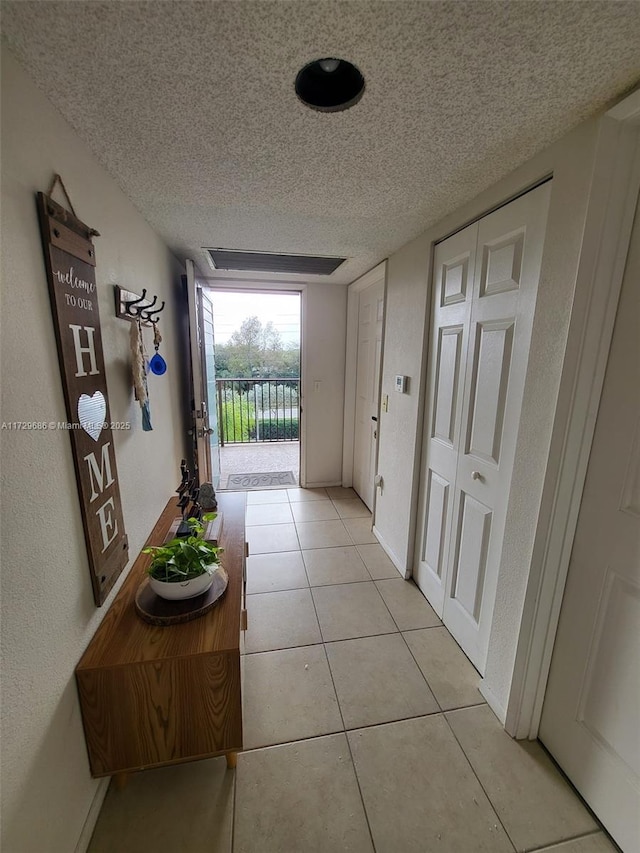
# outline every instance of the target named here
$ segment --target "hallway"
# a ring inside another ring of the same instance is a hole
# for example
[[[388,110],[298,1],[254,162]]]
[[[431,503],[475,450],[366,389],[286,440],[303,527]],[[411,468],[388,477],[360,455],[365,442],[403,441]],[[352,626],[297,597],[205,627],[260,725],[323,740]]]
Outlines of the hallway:
[[[247,493],[248,623],[243,654],[244,751],[238,758],[237,771],[227,771],[224,757],[134,774],[124,791],[109,790],[90,847],[90,853],[205,853],[335,853],[342,851],[389,853],[500,853],[541,850],[558,853],[611,853],[613,846],[538,744],[513,741],[503,730],[477,689],[479,677],[415,586],[402,580],[370,531],[370,514],[351,490],[334,488],[311,490],[291,489]]]

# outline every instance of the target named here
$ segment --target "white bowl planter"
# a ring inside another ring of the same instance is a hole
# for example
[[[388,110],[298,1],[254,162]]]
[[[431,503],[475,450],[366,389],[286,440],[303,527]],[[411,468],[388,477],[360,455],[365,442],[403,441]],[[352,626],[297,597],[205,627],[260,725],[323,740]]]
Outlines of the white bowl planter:
[[[159,596],[165,599],[172,600],[179,600],[188,599],[202,594],[210,588],[214,579],[214,574],[205,573],[197,577],[183,582],[171,582],[159,581],[152,577],[148,578],[152,590]],[[218,565],[214,564],[213,569]]]

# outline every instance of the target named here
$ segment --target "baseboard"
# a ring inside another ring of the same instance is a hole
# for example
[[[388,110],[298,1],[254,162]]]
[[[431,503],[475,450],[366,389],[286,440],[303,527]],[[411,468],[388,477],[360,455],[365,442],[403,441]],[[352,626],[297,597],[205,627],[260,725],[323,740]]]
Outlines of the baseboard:
[[[109,785],[110,777],[104,777],[99,780],[97,788],[79,838],[75,848],[75,853],[86,853],[94,831]]]
[[[342,487],[342,482],[330,481],[325,482],[313,483],[306,483],[304,487],[300,487],[302,488],[312,489],[315,488]]]
[[[485,680],[483,679],[478,687],[480,692],[486,700],[489,706],[500,722],[504,726],[506,718],[506,708],[498,701],[496,696],[487,685]]]
[[[410,575],[400,559],[397,556],[386,542],[374,524],[373,532],[379,542],[379,543],[391,561],[403,578],[407,579]]]

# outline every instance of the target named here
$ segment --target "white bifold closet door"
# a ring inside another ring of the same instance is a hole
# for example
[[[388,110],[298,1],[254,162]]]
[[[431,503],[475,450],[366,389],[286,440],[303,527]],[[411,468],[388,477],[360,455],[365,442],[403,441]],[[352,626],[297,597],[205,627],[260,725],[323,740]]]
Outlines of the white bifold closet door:
[[[436,245],[434,258],[428,396],[424,430],[415,580],[457,641],[480,672],[484,669],[498,576],[542,254],[551,184],[547,182]]]

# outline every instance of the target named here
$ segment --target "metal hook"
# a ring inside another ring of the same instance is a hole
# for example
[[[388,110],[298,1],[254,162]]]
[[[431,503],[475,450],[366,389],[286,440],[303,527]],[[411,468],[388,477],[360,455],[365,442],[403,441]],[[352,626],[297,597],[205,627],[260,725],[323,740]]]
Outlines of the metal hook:
[[[147,305],[139,305],[133,309],[132,313],[133,315],[146,321],[145,312],[150,308],[154,306],[157,301],[157,296],[154,296],[153,301]]]
[[[154,302],[149,306],[144,309],[144,313],[141,312],[144,320],[150,322],[154,325],[157,321],[157,317],[154,318],[152,315],[159,315],[163,310],[165,306],[165,300],[161,303],[160,307],[152,311],[149,311],[148,308],[152,306],[156,300],[156,297],[154,297]]]
[[[131,316],[139,316],[139,311],[132,311],[132,306],[137,305],[145,300],[146,296],[146,289],[143,289],[140,297],[134,300],[125,302],[125,312]]]

